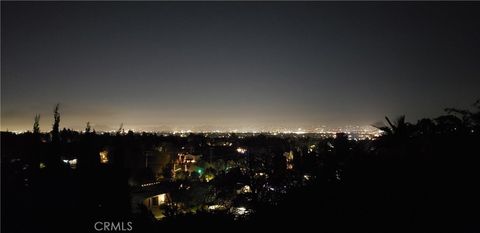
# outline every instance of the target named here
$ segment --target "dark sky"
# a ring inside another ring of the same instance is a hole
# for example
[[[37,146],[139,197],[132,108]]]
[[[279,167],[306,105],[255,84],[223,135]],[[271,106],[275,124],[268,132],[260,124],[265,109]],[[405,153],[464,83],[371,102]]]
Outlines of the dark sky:
[[[1,67],[1,130],[30,130],[35,113],[41,113],[41,129],[45,131],[51,128],[53,106],[60,101],[62,117],[61,127],[81,129],[88,120],[98,130],[115,129],[122,121],[127,129],[214,129],[219,128],[258,129],[264,127],[315,127],[319,126],[368,125],[382,120],[385,115],[396,116],[405,113],[409,121],[441,115],[445,107],[467,107],[480,97],[480,3],[430,3],[266,2],[261,3],[243,2],[140,2],[69,3],[49,2],[2,2]]]

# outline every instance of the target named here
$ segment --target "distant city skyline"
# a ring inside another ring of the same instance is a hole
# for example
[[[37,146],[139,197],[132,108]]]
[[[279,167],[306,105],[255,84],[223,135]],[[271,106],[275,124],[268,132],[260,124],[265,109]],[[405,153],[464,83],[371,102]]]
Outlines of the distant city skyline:
[[[151,126],[153,127],[130,127],[126,125],[121,126],[123,133],[127,133],[128,131],[132,131],[136,133],[142,132],[155,133],[177,133],[181,134],[190,133],[280,133],[297,134],[320,133],[352,132],[361,132],[376,133],[380,131],[374,126],[382,122],[378,122],[370,125],[349,125],[333,127],[322,125],[324,126],[310,127],[269,127],[265,126],[255,127],[243,127],[239,128],[231,127],[197,126],[191,127]],[[94,125],[89,122],[92,130],[96,131],[98,133],[108,133],[117,132],[121,129],[119,124],[116,128],[114,127],[102,128]],[[9,129],[1,130],[16,133],[32,132],[32,129],[27,128],[25,129]],[[85,127],[71,127],[63,126],[61,130],[66,129],[81,132],[85,132]],[[40,128],[40,132],[45,133],[51,132],[51,128],[46,127]]]
[[[446,107],[467,108],[479,98],[480,82],[480,2],[449,3],[431,2],[414,3],[386,2],[81,2],[2,2],[1,47],[1,131],[31,131],[35,114],[41,114],[40,127],[42,131],[51,131],[54,104],[60,103],[61,128],[84,130],[87,121],[98,131],[117,130],[122,122],[126,130],[153,131],[236,129],[242,131],[328,127],[333,128],[351,125],[368,126],[384,120],[384,116],[395,117],[406,114],[407,122],[442,115]]]

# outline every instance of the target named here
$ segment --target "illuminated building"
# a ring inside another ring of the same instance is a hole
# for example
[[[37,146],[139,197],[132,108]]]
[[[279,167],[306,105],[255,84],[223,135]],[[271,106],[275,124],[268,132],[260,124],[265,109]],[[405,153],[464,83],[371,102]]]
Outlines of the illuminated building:
[[[175,160],[174,167],[174,171],[178,171],[182,170],[185,172],[190,172],[190,173],[195,171],[195,164],[201,159],[202,155],[196,155],[179,153],[177,156],[177,159]],[[201,169],[199,172],[200,176],[201,174]]]
[[[160,194],[148,197],[143,200],[143,204],[153,215],[156,219],[161,219],[165,217],[161,209],[161,206],[166,204],[170,201],[170,197],[168,193],[163,193],[161,194]]]

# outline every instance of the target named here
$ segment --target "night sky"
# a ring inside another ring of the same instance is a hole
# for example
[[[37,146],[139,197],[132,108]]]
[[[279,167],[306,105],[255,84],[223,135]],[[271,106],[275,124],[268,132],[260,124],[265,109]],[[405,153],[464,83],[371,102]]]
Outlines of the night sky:
[[[31,130],[35,113],[41,114],[41,131],[51,130],[53,106],[59,101],[62,117],[61,128],[83,129],[88,120],[96,130],[114,130],[123,122],[127,129],[147,130],[190,129],[196,130],[225,128],[247,130],[283,127],[287,128],[356,125],[368,125],[382,120],[385,115],[394,117],[405,113],[408,121],[441,115],[445,107],[467,108],[480,97],[480,3],[391,3],[265,2],[261,3],[243,2],[140,2],[67,3],[51,2],[1,2],[1,50],[1,130]]]

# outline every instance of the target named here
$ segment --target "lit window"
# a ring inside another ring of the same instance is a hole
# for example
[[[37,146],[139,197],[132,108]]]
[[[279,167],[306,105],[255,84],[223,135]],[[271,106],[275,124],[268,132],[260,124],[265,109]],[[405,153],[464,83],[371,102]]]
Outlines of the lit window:
[[[100,159],[100,163],[101,163],[105,164],[109,162],[109,158],[108,151],[106,150],[99,152]]]

